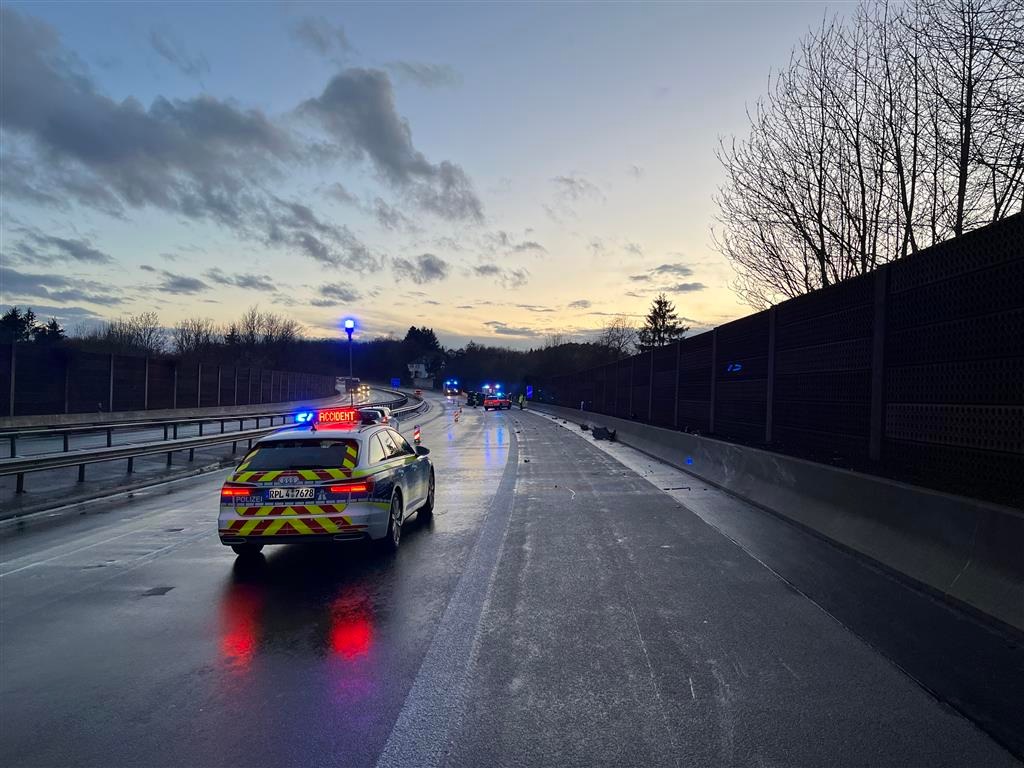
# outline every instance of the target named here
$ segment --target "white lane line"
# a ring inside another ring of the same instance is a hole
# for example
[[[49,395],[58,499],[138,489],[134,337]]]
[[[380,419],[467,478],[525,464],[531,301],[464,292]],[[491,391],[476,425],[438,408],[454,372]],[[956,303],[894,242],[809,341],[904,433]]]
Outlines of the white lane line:
[[[692,677],[688,677],[691,694],[692,698],[695,702],[696,700],[695,688],[693,682]]]
[[[52,561],[58,559],[72,555],[82,551],[96,547],[138,532],[146,529],[136,529],[72,550],[54,555],[48,558],[30,563],[21,567],[10,570],[0,574],[0,578],[20,572]]]

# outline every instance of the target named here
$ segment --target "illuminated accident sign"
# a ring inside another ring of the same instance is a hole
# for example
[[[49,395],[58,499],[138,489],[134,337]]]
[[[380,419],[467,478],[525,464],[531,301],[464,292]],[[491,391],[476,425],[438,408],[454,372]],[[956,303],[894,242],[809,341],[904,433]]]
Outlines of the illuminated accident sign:
[[[318,411],[301,411],[296,413],[295,418],[296,423],[305,424],[315,423],[322,426],[354,426],[360,424],[361,417],[357,409],[349,407],[322,409]]]

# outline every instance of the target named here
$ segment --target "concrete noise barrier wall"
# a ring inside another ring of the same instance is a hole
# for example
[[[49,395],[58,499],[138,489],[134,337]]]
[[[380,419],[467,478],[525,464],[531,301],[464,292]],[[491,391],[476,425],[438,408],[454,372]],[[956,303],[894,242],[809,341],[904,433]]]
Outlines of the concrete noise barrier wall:
[[[535,408],[572,421],[604,426],[615,431],[617,440],[683,470],[755,504],[787,518],[919,582],[1024,632],[1024,511],[931,490],[758,449],[599,414],[543,404]]]

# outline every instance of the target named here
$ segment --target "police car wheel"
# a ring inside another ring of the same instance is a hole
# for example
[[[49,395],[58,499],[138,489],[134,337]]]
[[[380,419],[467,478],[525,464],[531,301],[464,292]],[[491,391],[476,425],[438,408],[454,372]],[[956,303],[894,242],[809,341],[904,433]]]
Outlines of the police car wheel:
[[[260,553],[264,546],[262,543],[250,543],[234,544],[231,547],[235,554],[241,557],[251,557]]]
[[[432,470],[429,479],[428,489],[426,501],[420,508],[417,515],[422,519],[429,519],[433,515],[435,492],[435,476]]]
[[[387,530],[385,537],[381,540],[380,545],[385,552],[393,553],[397,551],[400,545],[402,525],[401,521],[402,507],[401,500],[398,494],[395,494],[392,499]]]

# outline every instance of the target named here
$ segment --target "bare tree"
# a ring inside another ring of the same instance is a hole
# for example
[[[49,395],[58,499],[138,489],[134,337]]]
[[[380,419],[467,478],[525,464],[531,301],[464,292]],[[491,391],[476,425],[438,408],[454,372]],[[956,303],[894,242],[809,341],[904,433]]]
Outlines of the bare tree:
[[[167,345],[167,334],[157,315],[153,311],[117,318],[101,326],[87,329],[79,327],[73,335],[90,346],[114,353],[136,353],[155,355],[165,353]]]
[[[612,351],[615,359],[619,359],[627,357],[633,353],[637,338],[637,329],[626,316],[617,316],[608,323],[597,338],[596,343]]]
[[[772,77],[768,94],[750,111],[748,137],[721,142],[718,154],[727,178],[717,197],[720,212],[713,239],[737,271],[737,291],[753,306],[762,306],[858,275],[915,250],[1016,212],[1024,206],[1024,2],[1020,0],[923,0],[902,4],[864,1],[848,20],[827,20],[800,40],[787,65]]]
[[[183,356],[200,354],[209,350],[219,341],[217,327],[210,318],[187,318],[177,322],[172,331],[173,348],[176,355]]]

